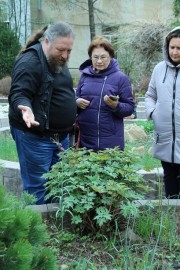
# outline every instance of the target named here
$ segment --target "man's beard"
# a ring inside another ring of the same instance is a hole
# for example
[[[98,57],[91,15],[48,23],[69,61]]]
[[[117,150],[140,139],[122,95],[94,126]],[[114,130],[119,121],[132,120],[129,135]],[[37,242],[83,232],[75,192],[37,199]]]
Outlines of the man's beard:
[[[67,61],[62,58],[61,57],[61,62],[63,63],[58,63],[58,62],[54,57],[46,55],[47,61],[49,65],[51,70],[52,70],[53,73],[61,73],[65,67],[67,62],[69,61]]]

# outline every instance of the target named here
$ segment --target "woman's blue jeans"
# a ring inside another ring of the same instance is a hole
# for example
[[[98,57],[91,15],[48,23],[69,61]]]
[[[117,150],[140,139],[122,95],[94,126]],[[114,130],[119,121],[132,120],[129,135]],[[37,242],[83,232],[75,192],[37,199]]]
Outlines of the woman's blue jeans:
[[[46,193],[45,186],[47,179],[43,178],[42,175],[48,172],[54,164],[58,162],[60,158],[59,156],[60,150],[58,146],[51,138],[45,137],[40,137],[34,134],[29,132],[25,132],[21,130],[11,127],[11,132],[12,136],[16,143],[16,147],[17,149],[20,166],[21,176],[23,184],[23,190],[27,192],[36,196],[37,200],[36,204],[50,203],[50,201],[46,201],[45,198]],[[60,142],[65,150],[69,149],[69,135]]]

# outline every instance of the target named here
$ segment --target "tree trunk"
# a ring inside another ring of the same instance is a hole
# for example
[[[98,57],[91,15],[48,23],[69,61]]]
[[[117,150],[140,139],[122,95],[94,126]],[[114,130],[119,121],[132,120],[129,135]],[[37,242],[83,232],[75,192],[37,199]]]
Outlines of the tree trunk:
[[[93,0],[88,0],[89,17],[90,35],[91,40],[95,37],[96,33],[95,32],[95,28],[94,13],[94,5]]]

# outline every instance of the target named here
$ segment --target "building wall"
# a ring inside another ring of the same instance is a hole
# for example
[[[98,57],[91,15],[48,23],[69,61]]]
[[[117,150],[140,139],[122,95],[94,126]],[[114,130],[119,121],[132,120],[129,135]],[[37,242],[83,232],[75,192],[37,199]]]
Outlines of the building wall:
[[[140,26],[147,23],[156,24],[156,23],[163,24],[169,24],[173,18],[172,8],[173,0],[111,0],[98,0],[95,5],[102,13],[95,12],[96,30],[96,34],[102,34],[102,29],[103,25],[116,26],[119,30],[119,34],[126,34],[130,33],[130,29]],[[69,67],[77,69],[81,63],[83,61],[88,57],[87,53],[87,49],[90,42],[89,19],[87,11],[83,10],[77,7],[70,10],[66,9],[62,4],[62,0],[55,0],[59,4],[55,6],[51,5],[53,1],[45,0],[31,0],[31,10],[32,32],[48,23],[61,20],[65,21],[71,24],[75,32],[76,37],[74,46],[69,63]],[[84,6],[87,10],[87,0],[83,0]],[[41,1],[41,10],[37,9],[39,1]]]
[[[171,0],[150,0],[152,1],[146,0],[117,0],[112,1],[106,0],[97,1],[99,2],[99,8],[103,10],[103,6],[106,7],[105,10],[108,10],[108,14],[107,19],[110,20],[115,23],[126,24],[136,24],[148,22],[156,22],[160,21],[162,23],[167,23],[167,21],[171,19],[173,15],[172,12],[172,7],[173,1]]]

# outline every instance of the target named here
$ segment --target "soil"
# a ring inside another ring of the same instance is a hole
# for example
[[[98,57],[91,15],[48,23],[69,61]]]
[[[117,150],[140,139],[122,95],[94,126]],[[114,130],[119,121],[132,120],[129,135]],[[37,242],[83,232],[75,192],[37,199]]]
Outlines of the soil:
[[[147,250],[147,253],[156,250],[152,270],[173,270],[180,269],[180,226],[179,228],[180,220],[180,211],[176,211],[176,230],[175,228],[176,242],[172,246],[159,242],[157,243],[157,238],[156,240],[152,234],[150,239],[143,239],[134,233],[131,229],[122,231],[118,231],[118,233],[114,234],[114,238],[110,237],[94,235],[81,235],[75,232],[75,228],[71,227],[68,220],[67,223],[62,232],[61,223],[57,224],[54,220],[51,219],[47,221],[47,226],[51,236],[50,247],[54,249],[57,255],[59,269],[76,270],[132,270],[151,269],[146,267],[146,264],[141,268],[143,264],[141,262],[145,260],[144,251]],[[151,260],[153,256],[149,255],[149,260]],[[83,267],[85,263],[87,267]],[[126,250],[126,256],[124,255]]]

